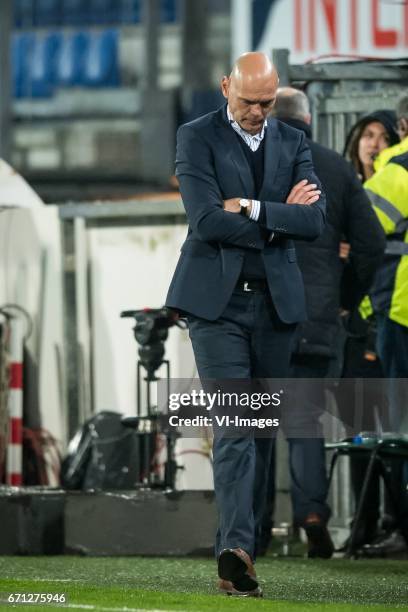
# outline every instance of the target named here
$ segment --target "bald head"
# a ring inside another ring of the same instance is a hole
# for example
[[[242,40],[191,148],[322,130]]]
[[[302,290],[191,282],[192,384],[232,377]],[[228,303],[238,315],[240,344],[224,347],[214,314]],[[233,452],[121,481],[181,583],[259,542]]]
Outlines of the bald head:
[[[230,78],[237,83],[241,83],[245,82],[249,85],[258,82],[269,80],[278,81],[277,72],[268,56],[266,54],[257,52],[249,52],[240,56],[233,67]]]
[[[242,128],[253,135],[261,131],[266,117],[271,111],[274,104],[279,81],[277,72],[267,55],[257,52],[250,52],[240,56],[234,65],[230,77],[224,76],[221,83],[223,96],[228,100],[229,109],[232,115]]]
[[[273,111],[273,115],[279,119],[297,119],[309,124],[311,120],[309,101],[305,93],[297,89],[290,87],[283,87],[278,89],[276,98],[276,102]]]

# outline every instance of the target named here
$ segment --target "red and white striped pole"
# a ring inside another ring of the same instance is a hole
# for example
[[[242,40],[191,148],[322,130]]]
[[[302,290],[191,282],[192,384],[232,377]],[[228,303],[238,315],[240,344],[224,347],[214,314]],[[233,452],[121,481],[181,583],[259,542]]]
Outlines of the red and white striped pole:
[[[21,318],[13,317],[9,320],[10,330],[10,365],[9,388],[8,406],[9,414],[9,436],[7,452],[7,457],[6,480],[7,484],[14,486],[21,486],[23,482],[23,357],[24,335],[24,324]]]

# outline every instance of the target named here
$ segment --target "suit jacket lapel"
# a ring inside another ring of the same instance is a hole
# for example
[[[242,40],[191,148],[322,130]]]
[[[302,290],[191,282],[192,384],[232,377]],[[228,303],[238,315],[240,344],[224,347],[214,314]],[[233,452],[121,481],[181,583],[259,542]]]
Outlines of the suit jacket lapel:
[[[241,147],[237,139],[239,136],[234,132],[233,128],[229,124],[226,112],[226,105],[219,112],[217,127],[219,128],[220,133],[220,137],[222,141],[222,148],[226,149],[226,154],[229,155],[234,163],[242,185],[243,189],[242,197],[250,198],[254,197],[255,186],[251,170],[249,164]]]
[[[268,126],[265,133],[264,166],[264,177],[262,187],[259,196],[259,200],[268,200],[268,193],[273,189],[274,181],[280,157],[281,145],[281,136],[278,129],[278,125],[276,119],[268,119]]]

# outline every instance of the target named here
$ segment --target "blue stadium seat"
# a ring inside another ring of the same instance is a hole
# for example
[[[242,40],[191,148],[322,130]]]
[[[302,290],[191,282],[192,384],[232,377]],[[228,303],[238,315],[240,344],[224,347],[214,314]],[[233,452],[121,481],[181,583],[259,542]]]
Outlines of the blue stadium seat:
[[[34,22],[34,17],[35,13],[34,8],[34,4],[33,0],[14,0],[13,4],[14,20],[14,24],[16,28],[28,28],[33,26]]]
[[[59,53],[58,53],[55,72],[55,81],[57,85],[68,86],[81,85],[84,66],[84,61],[88,49],[89,41],[88,35],[82,32],[77,33],[67,34],[63,37]]]
[[[14,33],[12,37],[11,46],[12,75],[13,85],[13,93],[16,98],[31,97],[30,60],[34,45],[34,35],[31,33]]]
[[[119,14],[120,16],[120,6],[117,0],[116,1],[112,0],[89,0],[89,8],[90,20],[92,24],[112,24],[120,22]]]
[[[126,24],[132,24],[141,22],[141,11],[142,9],[141,4],[141,0],[117,0],[118,4],[120,4],[119,11],[120,22]]]
[[[174,23],[177,19],[176,0],[161,0],[161,21],[165,23]]]
[[[51,97],[54,92],[54,88],[56,81],[56,70],[59,54],[62,44],[62,35],[56,32],[45,35],[38,35],[36,36],[31,59],[30,75],[31,79],[31,93],[32,97]]]
[[[36,0],[35,9],[34,24],[41,27],[50,26],[55,26],[61,24],[61,5],[60,0]]]
[[[118,30],[106,30],[102,32],[89,34],[89,42],[85,59],[82,82],[85,85],[90,87],[107,86],[113,87],[120,85],[118,49]]]
[[[89,25],[90,21],[90,17],[89,0],[61,0],[61,18],[64,25],[77,25],[84,26]]]

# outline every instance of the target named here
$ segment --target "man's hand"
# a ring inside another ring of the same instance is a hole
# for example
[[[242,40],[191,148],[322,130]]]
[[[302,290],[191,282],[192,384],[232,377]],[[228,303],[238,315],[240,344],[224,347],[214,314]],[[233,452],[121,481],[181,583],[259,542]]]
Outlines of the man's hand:
[[[224,210],[228,212],[236,213],[240,213],[241,207],[240,202],[241,198],[233,198],[225,200],[224,199],[223,206]],[[252,208],[252,201],[246,209],[246,215],[249,216]]]
[[[291,204],[298,204],[309,205],[315,203],[320,198],[321,191],[317,189],[317,184],[309,184],[307,180],[305,179],[296,184],[292,189],[288,197],[287,198],[286,203]]]
[[[341,241],[339,245],[339,257],[344,260],[347,260],[350,254],[351,247],[349,243]]]

